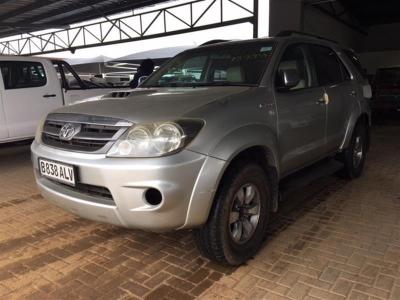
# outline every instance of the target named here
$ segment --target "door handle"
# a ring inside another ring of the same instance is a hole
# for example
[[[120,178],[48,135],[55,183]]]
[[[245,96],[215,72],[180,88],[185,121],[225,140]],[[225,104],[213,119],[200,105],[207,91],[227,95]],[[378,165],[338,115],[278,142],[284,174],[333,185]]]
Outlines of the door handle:
[[[43,95],[43,98],[47,98],[56,97],[56,94],[47,94]]]
[[[356,97],[357,95],[356,91],[352,90],[354,91],[352,91],[348,94],[353,97]]]
[[[323,96],[316,101],[316,104],[322,105],[322,104],[326,105],[329,104],[330,98],[329,100],[329,95],[326,93],[324,93]]]

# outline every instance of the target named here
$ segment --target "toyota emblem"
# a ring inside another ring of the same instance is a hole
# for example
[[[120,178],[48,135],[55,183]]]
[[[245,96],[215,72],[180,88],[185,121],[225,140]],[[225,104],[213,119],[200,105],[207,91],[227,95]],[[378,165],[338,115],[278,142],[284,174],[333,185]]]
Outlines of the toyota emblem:
[[[78,134],[81,130],[81,124],[67,123],[64,125],[63,125],[59,133],[59,136],[60,140],[67,141],[69,141]]]

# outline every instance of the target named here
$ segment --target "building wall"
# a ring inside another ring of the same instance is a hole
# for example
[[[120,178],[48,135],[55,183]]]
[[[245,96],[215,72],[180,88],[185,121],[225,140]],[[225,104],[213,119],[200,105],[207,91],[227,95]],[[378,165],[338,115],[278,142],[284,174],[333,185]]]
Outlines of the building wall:
[[[400,28],[400,23],[396,23],[394,24],[377,25],[369,28],[368,32],[368,36],[364,39],[363,50],[360,52],[368,52],[387,51],[400,50],[400,40],[399,36]]]
[[[363,52],[357,54],[363,66],[367,69],[369,74],[375,74],[377,69],[383,67],[400,66],[400,50],[395,51],[381,51]]]
[[[362,49],[358,55],[361,61],[370,74],[374,74],[377,68],[381,67],[400,66],[400,40],[398,33],[400,30],[400,23],[389,24],[373,26],[368,29],[368,36],[364,40]]]
[[[367,34],[363,34],[338,21],[315,8],[310,6],[305,6],[303,12],[303,31],[314,34],[338,41],[339,43],[355,50],[362,64],[367,70],[369,74],[375,74],[376,70],[381,67],[400,66],[400,39],[397,32],[400,32],[400,24],[389,24],[370,27],[366,29]]]
[[[302,8],[302,0],[270,0],[270,18],[269,35],[273,36],[281,31],[288,30],[294,30],[298,31],[301,30]]]
[[[400,31],[400,24],[389,24],[369,27],[365,29],[367,34],[364,34],[354,29],[331,17],[313,6],[303,6],[301,0],[270,0],[270,36],[274,35],[280,31],[285,30],[295,30],[302,31],[331,39],[336,41],[343,45],[353,49],[356,51],[362,63],[367,70],[369,74],[374,74],[379,67],[386,67],[395,65],[400,66],[400,39],[398,35]]]
[[[314,7],[312,6],[305,6],[303,13],[303,31],[334,40],[345,46],[353,49],[357,51],[359,50],[363,40],[366,36],[361,33],[338,21]]]

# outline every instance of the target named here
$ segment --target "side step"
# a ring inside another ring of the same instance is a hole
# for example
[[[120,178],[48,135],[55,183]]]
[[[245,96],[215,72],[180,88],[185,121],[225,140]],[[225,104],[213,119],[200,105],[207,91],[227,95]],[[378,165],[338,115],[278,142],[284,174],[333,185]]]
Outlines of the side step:
[[[279,188],[281,195],[280,200],[285,199],[289,195],[308,185],[321,178],[328,177],[340,170],[345,166],[340,162],[333,159],[329,159],[318,163],[292,174],[285,178],[281,180]]]

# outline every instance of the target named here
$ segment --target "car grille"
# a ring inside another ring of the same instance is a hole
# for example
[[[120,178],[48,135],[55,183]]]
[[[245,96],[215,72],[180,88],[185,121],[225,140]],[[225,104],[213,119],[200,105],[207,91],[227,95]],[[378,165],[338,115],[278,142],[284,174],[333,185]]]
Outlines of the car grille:
[[[132,124],[119,119],[69,114],[50,114],[44,124],[42,135],[42,142],[47,145],[57,148],[81,152],[100,153],[105,153],[112,145]],[[60,138],[60,132],[63,126],[68,123],[80,125],[80,130],[71,140],[64,140]]]
[[[74,192],[76,192],[90,197],[86,198],[85,197],[85,201],[90,201],[96,203],[115,206],[115,202],[111,193],[107,188],[93,185],[78,183],[77,183],[75,187],[70,186],[50,179],[47,180],[49,180],[54,184],[61,186],[64,188]]]
[[[113,98],[124,98],[128,97],[131,93],[132,92],[121,91],[123,92],[112,92],[109,96]]]
[[[96,186],[84,184],[78,184],[76,188],[79,192],[86,194],[90,196],[96,197],[100,197],[108,200],[114,202],[111,192],[107,189],[108,188]]]
[[[115,203],[111,193],[107,188],[98,186],[91,185],[79,183],[74,187],[71,187],[66,185],[64,186],[79,193],[81,193],[87,195],[96,199],[96,201],[95,202],[104,204],[115,205]]]

